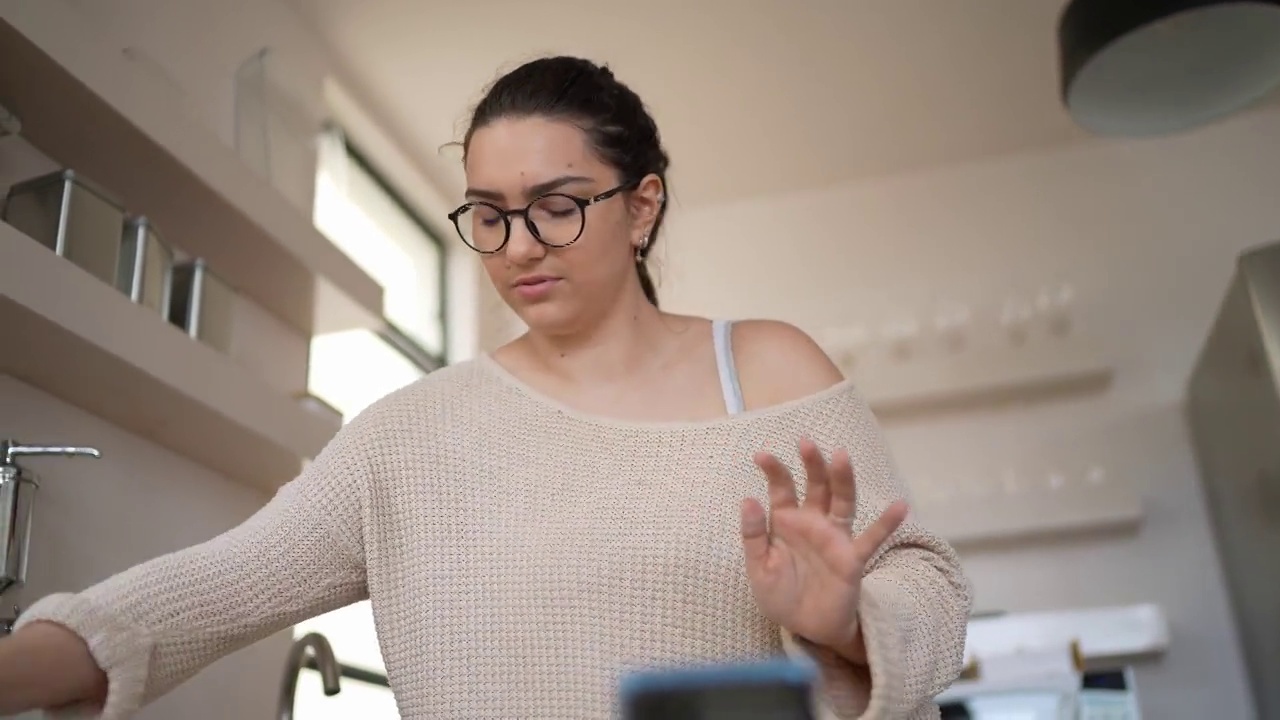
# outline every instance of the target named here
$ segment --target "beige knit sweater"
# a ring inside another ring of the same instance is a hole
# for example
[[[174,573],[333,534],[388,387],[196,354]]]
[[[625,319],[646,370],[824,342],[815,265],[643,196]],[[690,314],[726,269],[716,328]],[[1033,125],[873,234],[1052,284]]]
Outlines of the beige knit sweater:
[[[21,621],[55,620],[82,635],[110,679],[107,706],[93,717],[121,720],[224,655],[309,617],[370,597],[391,685],[403,718],[601,719],[616,714],[614,690],[621,671],[649,665],[759,657],[782,651],[812,653],[823,668],[822,706],[828,717],[936,718],[932,697],[950,684],[959,672],[971,595],[952,549],[909,520],[873,562],[863,584],[862,617],[871,673],[790,638],[759,615],[745,580],[738,512],[742,496],[766,498],[765,480],[750,460],[754,451],[770,447],[803,478],[798,457],[784,454],[804,435],[826,450],[848,447],[858,476],[858,530],[903,492],[872,416],[849,382],[796,402],[704,423],[636,423],[586,416],[545,398],[485,357],[439,371],[379,402],[348,424],[309,467],[245,524],[198,546],[150,561],[79,593],[49,596],[31,607]]]

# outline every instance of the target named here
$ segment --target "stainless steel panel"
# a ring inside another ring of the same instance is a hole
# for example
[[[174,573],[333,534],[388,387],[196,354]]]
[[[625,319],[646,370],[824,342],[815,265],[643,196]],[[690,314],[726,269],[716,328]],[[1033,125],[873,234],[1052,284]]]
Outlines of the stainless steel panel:
[[[34,495],[37,488],[36,484],[24,475],[14,466],[0,466],[0,595],[12,587],[24,583],[27,575],[27,563]]]
[[[231,352],[237,297],[233,289],[211,272],[203,260],[198,259],[175,264],[172,274],[172,297],[170,313],[170,320],[186,331],[188,335],[224,353]]]
[[[1280,718],[1280,632],[1280,563],[1273,555],[1280,546],[1280,305],[1280,244],[1242,254],[1237,270],[1188,385],[1188,421],[1217,545],[1223,565],[1259,718]]]
[[[171,285],[171,275],[174,263],[173,253],[163,242],[147,217],[130,217],[125,224],[117,279],[119,288],[134,302],[167,316],[169,312]]]
[[[125,211],[119,202],[70,169],[15,184],[9,191],[4,205],[3,220],[105,282],[115,285]]]
[[[38,456],[89,457],[100,457],[99,450],[87,447],[44,445],[26,445],[11,439],[0,439],[0,595],[10,588],[25,583],[30,549],[32,511],[35,492],[38,486],[35,476],[25,471],[19,464],[19,459]],[[16,619],[16,615],[0,614],[0,637],[10,632]]]

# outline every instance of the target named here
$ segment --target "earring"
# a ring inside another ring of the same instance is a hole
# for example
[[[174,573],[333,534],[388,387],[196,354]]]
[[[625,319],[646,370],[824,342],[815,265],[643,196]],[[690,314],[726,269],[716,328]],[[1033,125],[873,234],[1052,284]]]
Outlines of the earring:
[[[635,255],[635,259],[637,263],[641,263],[644,259],[643,254],[649,243],[649,235],[645,234],[642,239],[642,243],[636,248]]]

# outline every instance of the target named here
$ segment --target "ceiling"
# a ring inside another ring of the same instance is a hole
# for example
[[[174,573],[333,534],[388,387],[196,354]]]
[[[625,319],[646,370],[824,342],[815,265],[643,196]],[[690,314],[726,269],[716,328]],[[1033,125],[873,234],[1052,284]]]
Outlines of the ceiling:
[[[607,63],[650,104],[673,160],[672,189],[684,206],[709,205],[764,194],[784,193],[1086,141],[1087,137],[1071,124],[1058,102],[1054,27],[1064,0],[644,0],[470,0],[466,3],[415,0],[286,0],[329,46],[353,90],[432,179],[455,195],[462,185],[458,157],[439,148],[461,136],[468,110],[500,71],[547,52],[577,54]]]

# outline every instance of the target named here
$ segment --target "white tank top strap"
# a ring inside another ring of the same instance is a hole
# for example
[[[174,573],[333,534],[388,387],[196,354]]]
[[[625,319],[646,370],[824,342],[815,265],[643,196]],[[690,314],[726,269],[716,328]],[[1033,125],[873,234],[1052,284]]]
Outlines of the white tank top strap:
[[[732,321],[716,319],[711,322],[719,377],[726,408],[729,415],[737,415],[746,409],[734,361],[731,338],[732,334]]]

